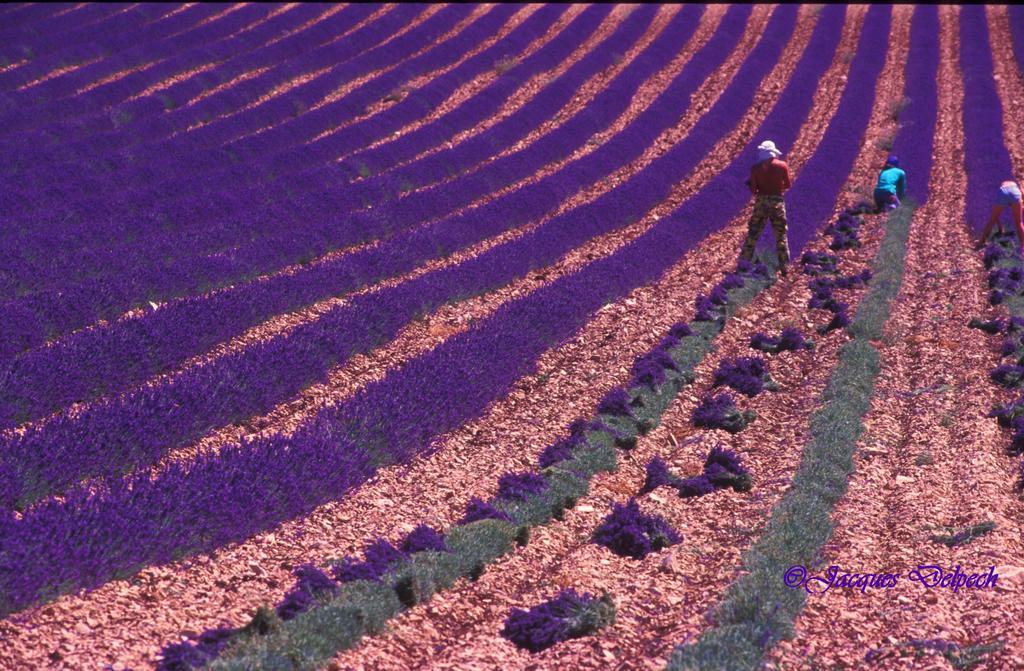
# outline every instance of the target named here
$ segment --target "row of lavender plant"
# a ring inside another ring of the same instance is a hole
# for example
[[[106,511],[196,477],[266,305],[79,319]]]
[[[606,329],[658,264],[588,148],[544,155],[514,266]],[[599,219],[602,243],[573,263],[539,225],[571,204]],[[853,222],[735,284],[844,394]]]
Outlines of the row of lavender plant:
[[[934,7],[920,7],[915,10],[904,82],[909,105],[899,118],[900,128],[893,142],[909,175],[914,175],[912,198],[890,213],[885,224],[885,235],[873,262],[873,280],[847,331],[852,338],[840,348],[838,362],[821,397],[822,404],[810,418],[811,438],[805,447],[792,485],[772,511],[765,533],[743,556],[742,577],[729,588],[712,615],[712,623],[697,640],[677,646],[668,664],[668,669],[760,669],[764,652],[779,640],[791,636],[793,622],[804,605],[805,592],[785,587],[780,577],[792,564],[809,565],[819,560],[832,529],[830,517],[832,509],[845,492],[865,414],[869,408],[875,378],[880,370],[879,355],[872,342],[879,340],[889,312],[889,304],[901,286],[915,198],[927,199],[937,114],[936,78],[940,51],[938,10]],[[814,254],[803,267],[812,274],[830,269],[830,262]]]
[[[287,59],[253,77],[237,82],[184,107],[173,109],[178,99],[169,97],[183,87],[192,95],[180,98],[184,102],[220,84],[222,80],[205,77],[190,78],[159,94],[121,105],[104,113],[114,123],[115,131],[89,135],[76,141],[48,142],[49,134],[22,133],[5,139],[2,152],[13,157],[8,170],[25,180],[29,189],[34,183],[54,191],[61,188],[55,175],[67,175],[67,153],[78,147],[95,162],[101,156],[106,162],[105,173],[123,166],[124,160],[116,158],[137,142],[153,138],[166,142],[169,135],[183,132],[197,124],[227,122],[239,110],[291,80],[312,73],[327,76],[338,73],[358,76],[410,55],[397,47],[412,48],[417,44],[429,43],[422,33],[444,27],[459,18],[448,13],[423,22],[395,39],[395,34],[424,11],[424,5],[402,5],[390,11],[375,15],[357,29],[314,49],[300,46],[297,54],[289,54]],[[72,227],[86,240],[93,239],[92,228],[81,226],[84,211],[105,212],[107,207],[121,202],[103,189],[104,197],[82,198],[88,190],[67,186],[69,207],[63,207],[63,201],[42,202],[36,197],[25,200],[17,192],[3,193],[0,210],[11,223],[1,232],[6,236],[16,231],[24,239],[26,222],[18,214],[32,215],[32,222],[53,230],[52,238]],[[236,76],[259,66],[263,49],[236,65]],[[120,129],[141,110],[161,110]],[[62,105],[74,107],[76,96],[57,101]],[[76,185],[87,187],[85,175],[77,175]],[[392,47],[391,56],[383,55],[383,41]],[[151,85],[148,72],[135,73]],[[338,19],[333,17],[322,23],[337,26]],[[276,53],[280,50],[273,46],[265,52]],[[97,166],[85,166],[97,172]]]
[[[372,10],[341,12],[327,19],[320,18],[326,9],[322,6],[304,5],[268,17],[241,8],[184,34],[175,35],[164,44],[139,46],[134,52],[147,56],[155,52],[165,52],[162,57],[141,68],[105,82],[101,79],[89,84],[87,90],[75,93],[89,77],[91,65],[50,81],[63,82],[73,75],[77,81],[68,81],[64,86],[72,93],[64,97],[53,91],[35,93],[44,103],[24,107],[32,110],[32,126],[3,139],[0,145],[17,154],[20,166],[31,167],[37,160],[56,164],[73,146],[88,145],[94,155],[114,156],[120,148],[117,143],[90,143],[90,136],[101,127],[109,130],[120,129],[122,137],[131,138],[129,122],[136,125],[146,114],[166,114],[175,101],[188,101],[188,97],[172,98],[170,92],[194,83],[197,95],[205,89],[197,85],[201,78],[209,88],[230,80],[228,69],[246,62],[249,70],[255,69],[272,51],[280,58],[284,55],[310,50],[357,22]],[[37,212],[41,204],[31,203],[31,209],[23,213]],[[169,80],[184,74],[192,74],[173,84]],[[330,24],[336,29],[332,35],[323,29]],[[265,46],[274,39],[280,41],[272,46]]]
[[[146,6],[139,5],[126,10],[113,5],[97,6],[88,12],[77,13],[62,20],[58,16],[52,28],[25,34],[20,38],[14,38],[0,46],[0,57],[12,62],[26,58],[31,60],[50,52],[60,52],[104,37],[113,33],[136,30],[147,23],[158,19],[173,9],[169,4],[154,4]]]
[[[969,229],[977,234],[983,224],[991,196],[998,184],[1012,176],[1012,164],[1003,133],[1002,108],[993,76],[994,68],[985,7],[965,7],[960,11],[961,68],[963,72],[965,99],[971,100],[970,108],[964,109],[965,161],[968,172],[966,217]],[[975,319],[969,324],[988,333],[1008,335],[999,348],[1001,356],[1010,358],[1012,363],[998,365],[990,374],[992,381],[1006,388],[1017,389],[1024,385],[1024,345],[1021,341],[1021,333],[1024,328],[1024,258],[1020,251],[1023,241],[1017,241],[1015,234],[994,234],[984,252],[983,263],[988,270],[989,301],[992,306],[1005,305],[1011,318],[985,321]],[[1000,426],[1012,430],[1012,436],[1006,452],[1014,456],[1024,455],[1024,404],[1018,399],[992,409],[988,416],[996,418]],[[1024,489],[1024,461],[1022,461],[1018,487]],[[1019,69],[1024,66],[1020,52],[1014,47]],[[1020,12],[1010,12],[1011,22],[1018,16]]]
[[[10,5],[5,5],[0,9],[3,13],[3,26],[0,30],[0,39],[5,44],[17,44],[22,51],[27,46],[22,40],[29,39],[40,34],[39,26],[41,22],[46,21],[47,28],[55,31],[66,29],[67,25],[66,21],[58,26],[58,14],[74,13],[75,5],[71,3],[58,3],[27,3],[17,7]],[[3,67],[10,65],[13,59],[4,57]],[[18,53],[13,60],[18,60],[22,59],[22,54]],[[72,17],[72,21],[80,20]]]
[[[322,8],[295,8],[258,23],[240,33],[206,44],[182,50],[140,72],[132,73],[73,97],[75,105],[63,98],[35,107],[36,117],[31,128],[22,129],[19,133],[31,133],[42,144],[33,148],[33,158],[48,160],[78,156],[76,148],[102,146],[109,150],[122,149],[133,141],[134,135],[111,135],[110,131],[121,130],[128,121],[136,123],[149,117],[168,114],[167,99],[180,105],[240,76],[262,68],[281,69],[294,58],[315,50],[331,42],[339,60],[348,60],[354,52],[347,45],[346,34],[381,11],[380,7],[368,4],[346,7],[331,15],[304,26],[322,12]],[[143,94],[154,83],[211,63],[213,67],[166,86],[158,93]],[[94,143],[91,135],[106,132],[105,143]]]
[[[403,462],[429,449],[434,439],[480,413],[532,367],[540,353],[570,337],[602,305],[655,278],[708,234],[741,213],[745,199],[739,185],[749,167],[741,156],[703,190],[622,249],[519,300],[505,304],[493,316],[361,390],[350,401],[328,409],[289,437],[277,435],[229,448],[187,464],[176,463],[153,480],[148,476],[113,480],[107,486],[69,491],[62,501],[48,500],[19,516],[9,514],[2,521],[5,608],[17,608],[75,585],[92,586],[107,580],[114,572],[153,562],[163,562],[251,535],[280,521],[306,514],[321,502],[336,499],[383,464]],[[781,98],[760,130],[785,144],[792,142],[812,103],[818,80],[832,60],[844,9],[824,9],[809,46]],[[675,177],[657,162],[638,187],[592,205],[611,223],[637,217],[650,206],[643,195],[652,193],[654,204],[667,196]],[[759,82],[780,51],[789,33],[765,40],[735,77],[752,88],[722,99],[745,111]],[[869,11],[864,59],[878,67],[852,67],[850,81],[853,90],[866,86],[877,77],[884,54],[884,39],[874,35],[880,17]],[[800,180],[794,188],[809,211],[821,194],[802,189]],[[832,122],[858,125],[859,112],[846,113],[844,104]],[[712,129],[730,107],[704,117]],[[781,8],[788,24],[792,28],[795,11]],[[489,268],[485,259],[476,266],[476,273]],[[794,217],[794,229],[809,225]],[[452,389],[454,396],[436,393],[437,389]],[[847,158],[832,156],[842,165]],[[835,149],[824,144],[819,151]]]
[[[214,16],[223,12],[224,7],[211,6],[187,8],[168,17],[152,22],[137,30],[122,31],[112,35],[100,36],[76,48],[60,50],[11,71],[0,73],[0,87],[22,87],[69,63],[96,61],[75,69],[75,78],[58,76],[22,90],[13,91],[4,96],[4,110],[21,105],[36,106],[39,102],[74,94],[81,86],[82,81],[96,81],[124,70],[153,63],[168,56],[176,50],[204,40],[226,27],[231,32],[240,30],[254,22],[265,18],[275,8],[271,4],[255,10],[244,8],[210,21]],[[8,128],[6,132],[14,132],[17,128]]]
[[[27,504],[53,490],[65,487],[84,474],[121,475],[125,466],[151,463],[170,449],[200,436],[209,429],[266,410],[313,381],[353,353],[367,350],[393,337],[408,320],[451,301],[501,286],[537,267],[548,265],[586,240],[630,222],[667,193],[674,179],[684,176],[729,125],[730,118],[713,114],[714,124],[701,123],[693,137],[662,161],[669,167],[644,169],[645,181],[630,180],[634,193],[653,182],[659,189],[641,199],[629,197],[630,208],[607,220],[593,217],[615,198],[614,192],[581,209],[565,213],[518,240],[505,244],[463,264],[430,273],[414,280],[359,297],[280,338],[272,340],[185,372],[161,386],[147,387],[124,397],[68,414],[24,434],[10,436],[4,443],[0,466],[7,496],[3,502]],[[679,105],[700,82],[689,72],[613,142],[588,157],[583,165],[600,167],[603,160],[606,173],[642,150],[678,115]],[[491,212],[478,212],[474,219],[459,222],[451,231],[462,236],[494,234],[488,227],[507,225],[509,218]],[[789,19],[780,18],[761,52],[781,49],[796,14],[789,12]],[[734,82],[740,90],[754,91],[764,72],[756,70]],[[553,210],[561,200],[557,191],[547,190],[548,199],[535,198],[532,203]],[[438,238],[425,238],[423,250],[436,251]],[[380,255],[370,267],[385,267],[391,256]],[[715,64],[715,56],[696,73],[702,76]],[[731,116],[738,119],[745,108],[736,105]],[[722,44],[718,58],[724,58],[730,45]],[[668,32],[665,46],[671,50],[673,33]],[[728,109],[731,96],[727,95],[722,109]],[[64,384],[73,384],[65,371]],[[838,31],[841,18],[831,26]],[[235,380],[247,380],[240,388]]]
[[[367,544],[364,559],[346,557],[327,563],[331,575],[308,563],[295,569],[296,583],[274,609],[260,608],[250,623],[239,628],[219,627],[207,630],[190,641],[165,646],[158,669],[169,671],[204,667],[225,653],[213,668],[233,668],[262,661],[278,652],[303,650],[309,665],[298,668],[318,668],[338,651],[379,630],[379,626],[352,627],[346,624],[332,634],[326,631],[323,609],[347,608],[353,612],[382,613],[380,624],[452,585],[459,576],[478,577],[489,563],[529,541],[529,530],[557,519],[588,491],[589,480],[598,473],[617,469],[616,448],[630,449],[638,436],[656,426],[662,413],[683,388],[693,381],[693,370],[709,351],[725,320],[676,324],[653,350],[637,358],[630,382],[604,398],[594,418],[571,423],[568,437],[554,442],[539,454],[537,471],[504,474],[499,480],[497,494],[488,501],[472,498],[462,519],[444,534],[422,524],[395,546],[381,537]],[[624,526],[612,521],[605,528],[608,543],[636,557],[644,555],[655,545],[672,542],[673,532],[630,509]],[[764,265],[741,264],[737,271],[727,274],[723,317],[749,301],[772,281]],[[567,628],[547,635],[537,635],[535,618],[513,614],[505,635],[528,649],[539,651],[567,637],[591,630]],[[327,638],[328,645],[313,652],[307,644],[307,633]],[[627,527],[637,527],[626,543]]]
[[[309,272],[287,275],[220,294],[207,301],[201,299],[174,304],[145,317],[124,321],[109,329],[82,332],[51,347],[18,358],[4,387],[14,392],[0,394],[14,411],[21,399],[36,399],[29,416],[55,408],[70,399],[81,399],[104,388],[117,389],[194,354],[274,314],[415,268],[418,263],[464,246],[555,209],[562,199],[543,183],[498,200],[472,214],[441,223],[423,231],[389,241],[380,247],[311,268]],[[629,140],[635,143],[632,153],[602,150],[577,163],[578,167],[551,177],[546,183],[580,185],[587,179],[586,168],[596,166],[606,174],[637,153],[657,130],[666,126],[674,117],[665,112],[659,123],[635,124],[617,138],[617,146]],[[606,90],[609,99],[628,100],[639,81],[654,72],[663,60],[639,62]],[[677,32],[671,28],[657,45],[664,60],[670,58]],[[659,107],[668,112],[686,98],[674,88]],[[603,105],[605,96],[593,102],[609,112],[608,121],[615,117],[616,107]],[[136,370],[124,370],[125,360],[135,362]],[[679,21],[679,29],[687,30],[686,21]],[[57,378],[64,380],[58,387],[51,383]],[[687,79],[689,85],[696,86],[696,80]],[[23,394],[29,386],[34,392]]]
[[[497,201],[486,208],[414,236],[394,240],[380,248],[316,268],[310,273],[282,277],[272,282],[221,295],[210,304],[199,301],[168,307],[144,319],[123,322],[119,330],[82,332],[68,342],[43,350],[32,366],[20,370],[33,372],[28,375],[13,372],[7,390],[26,383],[34,388],[40,400],[49,396],[47,379],[64,378],[63,389],[77,399],[100,384],[117,385],[126,375],[118,372],[126,357],[141,366],[151,362],[160,366],[159,351],[180,357],[162,362],[166,365],[191,352],[199,352],[217,340],[201,334],[228,336],[236,329],[275,313],[346,289],[356,288],[362,283],[406,271],[443,250],[459,248],[556,207],[561,199],[550,189],[533,188],[528,192]],[[625,152],[603,151],[580,163],[582,168],[597,166],[606,173],[638,153],[656,131],[670,123],[679,100],[685,100],[687,86],[695,87],[698,82],[688,70],[683,87],[675,87],[661,104],[661,120],[647,115],[648,124],[637,123],[615,143],[628,148]],[[621,85],[613,84],[606,93],[610,96],[629,94],[638,83],[627,75]],[[657,46],[668,60],[677,30],[671,28]],[[643,76],[656,71],[659,61],[647,62],[624,74]],[[563,181],[572,184],[585,179],[585,172],[568,173]],[[65,363],[47,372],[64,371],[58,375],[47,374],[46,360]],[[125,371],[130,376],[148,372],[147,370]],[[132,334],[147,336],[132,344]],[[713,68],[715,55],[710,54],[712,61],[701,67]],[[15,396],[4,396],[13,403],[8,407],[15,408]],[[21,357],[19,364],[33,361],[30,357]],[[330,363],[325,359],[311,373]],[[230,319],[239,314],[241,324]],[[685,20],[678,27],[687,29]],[[86,373],[91,365],[94,374]],[[348,353],[344,348],[338,356]]]
[[[65,191],[87,189],[103,200],[116,192],[110,184],[117,182],[130,191],[135,185],[168,179],[193,166],[198,173],[211,164],[226,166],[251,157],[247,148],[282,142],[289,144],[312,138],[363,111],[366,105],[378,100],[404,81],[401,68],[390,67],[412,61],[424,64],[426,54],[431,52],[441,61],[458,58],[461,49],[442,49],[439,39],[471,16],[475,8],[464,5],[448,5],[385,43],[368,50],[289,90],[287,96],[274,96],[189,131],[131,147],[130,160],[112,161],[103,153],[82,162],[34,162],[20,173],[26,184],[9,198],[17,202],[36,202],[44,206],[68,197]],[[382,71],[330,103],[309,110],[350,81],[377,71]],[[474,34],[480,25],[491,25],[491,12],[487,12],[464,28]],[[55,170],[84,177],[65,184],[53,179]],[[205,100],[188,107],[190,115],[196,115]],[[515,11],[515,7],[498,8],[495,17]],[[464,29],[447,38],[457,40]],[[133,128],[144,134],[146,128]],[[2,215],[17,214],[15,210]],[[405,75],[417,76],[415,71]]]
[[[7,303],[0,309],[12,321],[13,347],[25,348],[44,339],[84,325],[102,315],[116,315],[142,298],[159,299],[231,281],[279,266],[311,253],[310,243],[320,247],[326,242],[318,229],[296,239],[295,228],[314,218],[329,219],[335,227],[344,221],[344,211],[339,212],[335,198],[328,199],[315,211],[302,207],[282,193],[277,198],[268,191],[264,194],[250,193],[249,199],[256,207],[244,216],[235,216],[230,223],[220,222],[205,234],[172,232],[158,239],[124,233],[130,244],[98,248],[77,259],[78,266],[64,257],[53,258],[48,264],[65,265],[64,271],[50,273],[54,289],[33,293]],[[199,248],[190,243],[221,238],[223,243],[231,246],[239,240],[223,240],[223,231],[230,227],[234,235],[243,235],[246,218],[252,226],[246,236],[256,239],[220,258],[204,257],[206,244]],[[525,45],[531,34],[552,19],[551,13],[541,10],[509,37],[511,44],[503,43],[494,47],[515,51]],[[291,228],[291,240],[282,248],[271,240],[260,240],[257,222],[271,220],[278,217],[285,218]],[[109,270],[94,277],[91,272],[77,284],[68,280],[82,275],[88,268],[107,266]],[[518,73],[504,80],[498,92],[509,96],[514,88],[505,84],[517,81]],[[485,53],[476,63],[477,67],[491,66],[493,53]],[[190,210],[177,213],[182,219],[205,218]],[[546,61],[531,59],[527,73]],[[214,214],[223,209],[208,200],[207,205]],[[23,253],[31,257],[39,254],[29,249]],[[10,268],[26,264],[11,261]],[[290,204],[269,204],[277,199]],[[486,106],[488,90],[481,94]],[[418,108],[418,101],[409,101],[413,106]],[[543,56],[559,55],[546,51]],[[437,122],[447,125],[449,118]],[[471,115],[470,123],[480,117]],[[566,56],[569,50],[558,50]],[[12,270],[13,277],[21,272]]]
[[[5,305],[5,311],[25,316],[26,309],[39,321],[28,344],[42,337],[43,326],[54,335],[82,325],[82,319],[99,314],[117,313],[144,299],[164,298],[272,268],[257,252],[253,263],[245,261],[247,250],[273,247],[273,241],[261,241],[258,223],[284,216],[281,225],[292,229],[315,217],[331,217],[337,222],[347,209],[338,212],[336,195],[316,209],[304,208],[290,193],[267,188],[267,183],[243,193],[237,170],[233,180],[215,179],[218,189],[240,192],[237,203],[248,202],[248,208],[228,223],[221,221],[202,232],[202,223],[228,216],[227,204],[207,187],[191,188],[203,181],[193,173],[190,184],[163,185],[148,194],[126,193],[104,208],[118,219],[122,244],[87,248],[84,253],[73,249],[63,255],[43,254],[40,246],[56,233],[41,233],[39,240],[20,239],[20,258],[7,261],[10,283],[18,285],[17,292],[28,289],[21,279],[39,271],[45,280],[35,280],[37,291]],[[424,88],[419,95],[384,113],[389,121],[373,132],[368,128],[354,128],[344,135],[359,138],[355,143],[368,142],[425,113],[431,105],[439,103],[462,81],[491,66],[499,54],[516,54],[565,8],[542,9],[511,35]],[[138,232],[138,222],[130,222],[123,214],[137,208],[152,213],[155,207],[175,221],[189,221],[187,235],[175,225],[172,230],[161,234],[162,226],[149,226],[158,236]],[[452,40],[475,41],[497,26],[513,8],[496,12]],[[459,54],[454,43],[421,55],[448,60]],[[230,257],[211,265],[209,254],[224,250],[225,246],[232,252]],[[268,169],[248,162],[245,168],[273,180]],[[183,204],[167,198],[167,191],[191,194]],[[101,222],[89,221],[90,236],[104,228]],[[386,75],[400,78],[407,69],[397,67]],[[296,254],[276,257],[286,263],[296,259]],[[142,278],[131,272],[140,268],[150,268]],[[224,233],[229,227],[235,236],[226,240]],[[236,248],[244,240],[247,248]]]

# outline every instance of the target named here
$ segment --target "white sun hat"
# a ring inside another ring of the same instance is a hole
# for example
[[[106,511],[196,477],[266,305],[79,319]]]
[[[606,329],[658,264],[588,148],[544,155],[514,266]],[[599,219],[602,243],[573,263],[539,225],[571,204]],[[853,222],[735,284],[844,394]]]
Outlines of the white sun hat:
[[[782,152],[778,150],[774,142],[770,140],[764,140],[757,148],[759,157],[759,161],[767,160],[771,158],[776,158],[782,155]]]

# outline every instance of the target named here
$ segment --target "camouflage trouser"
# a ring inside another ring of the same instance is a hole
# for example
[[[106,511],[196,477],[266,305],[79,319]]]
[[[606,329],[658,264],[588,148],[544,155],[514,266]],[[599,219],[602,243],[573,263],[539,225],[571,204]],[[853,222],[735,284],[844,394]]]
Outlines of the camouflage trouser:
[[[789,263],[789,253],[787,237],[787,221],[784,201],[781,196],[761,196],[756,198],[752,215],[748,223],[748,233],[741,252],[741,257],[748,260],[752,258],[757,241],[764,227],[766,220],[770,220],[776,240],[776,248],[780,266]]]

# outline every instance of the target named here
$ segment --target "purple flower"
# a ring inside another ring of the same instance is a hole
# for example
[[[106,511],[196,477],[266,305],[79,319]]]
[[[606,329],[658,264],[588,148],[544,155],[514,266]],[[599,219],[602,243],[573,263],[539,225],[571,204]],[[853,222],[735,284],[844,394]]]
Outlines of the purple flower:
[[[795,351],[801,349],[809,349],[813,347],[813,343],[805,339],[803,335],[798,329],[791,327],[786,327],[780,334],[778,342],[778,351]]]
[[[678,370],[678,366],[672,357],[664,349],[655,349],[645,354],[635,363],[632,371],[634,384],[645,384],[654,388],[666,382],[666,369]]]
[[[486,519],[493,519],[505,521],[511,521],[511,518],[505,513],[500,511],[490,504],[477,497],[473,497],[467,505],[466,513],[459,523],[463,525]]]
[[[534,652],[539,652],[565,640],[586,636],[614,622],[615,610],[614,604],[607,595],[598,599],[585,592],[582,596],[570,588],[562,591],[553,599],[527,610],[512,608],[500,634],[519,647]]]
[[[617,387],[609,392],[600,403],[597,409],[598,413],[603,414],[621,416],[632,416],[632,409],[630,405],[630,397],[626,390],[620,387]]]
[[[449,550],[447,549],[443,535],[428,525],[420,524],[414,530],[410,532],[401,545],[401,551],[406,554],[411,554],[424,551],[436,551],[440,552]]]
[[[613,504],[613,510],[594,531],[593,542],[608,548],[617,555],[638,559],[642,559],[650,553],[678,543],[682,540],[679,535],[661,516],[642,514],[636,501],[631,499],[626,505]]]
[[[837,329],[846,327],[852,322],[845,308],[846,304],[842,302],[840,309],[836,311],[831,320],[825,325],[819,328],[818,332],[823,335]]]
[[[499,485],[497,499],[524,501],[530,497],[542,494],[548,488],[548,481],[541,475],[530,472],[510,473],[502,475],[499,479]]]
[[[720,281],[718,286],[726,290],[741,288],[745,286],[745,281],[742,276],[736,273],[727,273],[724,277],[722,281]]]
[[[658,344],[655,348],[664,351],[670,350],[678,346],[681,342],[679,338],[671,334],[665,336]]]
[[[753,417],[752,413],[744,413],[739,411],[732,397],[727,392],[713,396],[709,395],[704,396],[693,412],[692,419],[695,426],[702,428],[716,428],[723,429],[732,433],[736,433],[746,427]]]
[[[283,600],[276,610],[278,616],[283,620],[288,620],[307,610],[313,603],[318,596],[334,592],[338,585],[332,578],[316,567],[310,564],[305,564],[298,567],[293,571],[298,580],[291,590],[287,592]]]
[[[712,303],[718,306],[725,306],[728,302],[728,291],[721,284],[714,287],[711,291],[708,297]]]
[[[156,667],[157,671],[188,671],[193,668],[199,668],[205,666],[208,662],[217,657],[230,641],[236,630],[225,627],[219,627],[206,630],[200,634],[195,643],[184,642],[166,646],[161,652],[161,658]]]

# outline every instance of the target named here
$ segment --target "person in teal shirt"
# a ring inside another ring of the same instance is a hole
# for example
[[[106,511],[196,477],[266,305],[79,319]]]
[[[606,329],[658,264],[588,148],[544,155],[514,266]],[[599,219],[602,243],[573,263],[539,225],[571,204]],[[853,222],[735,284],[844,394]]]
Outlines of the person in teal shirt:
[[[891,154],[887,159],[884,167],[879,174],[878,181],[874,191],[875,209],[876,213],[880,213],[885,208],[894,209],[899,207],[901,200],[905,197],[906,187],[906,174],[899,166],[899,160],[897,156]]]

